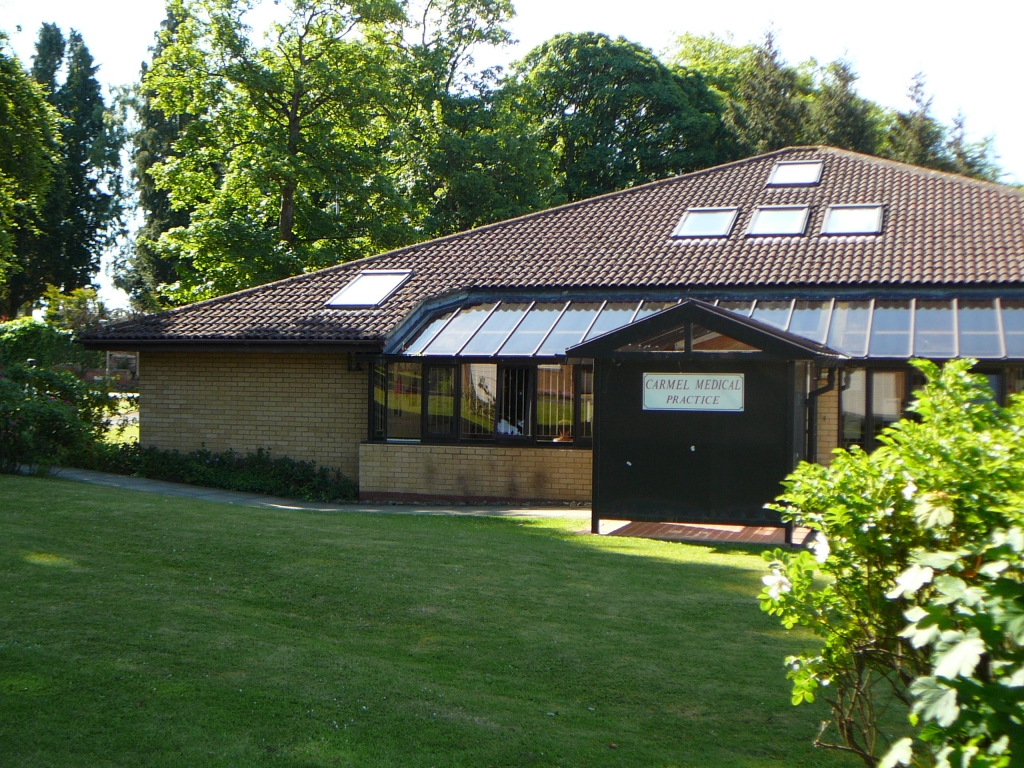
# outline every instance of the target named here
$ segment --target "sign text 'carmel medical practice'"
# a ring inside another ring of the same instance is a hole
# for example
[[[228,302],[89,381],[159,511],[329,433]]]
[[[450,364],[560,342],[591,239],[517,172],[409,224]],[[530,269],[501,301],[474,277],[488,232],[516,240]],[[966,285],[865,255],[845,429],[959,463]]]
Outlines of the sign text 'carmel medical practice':
[[[738,412],[744,411],[744,373],[717,374],[676,373],[643,373],[643,410],[713,411]]]

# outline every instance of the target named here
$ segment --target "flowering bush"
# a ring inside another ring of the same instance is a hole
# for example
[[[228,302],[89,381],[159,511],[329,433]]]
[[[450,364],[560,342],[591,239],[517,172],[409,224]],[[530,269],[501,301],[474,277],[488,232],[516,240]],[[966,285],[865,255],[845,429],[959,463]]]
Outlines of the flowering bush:
[[[81,381],[69,373],[10,365],[0,375],[0,471],[15,472],[25,467],[40,471],[59,463],[73,451],[80,450],[99,437],[105,427],[105,417],[112,403],[105,392]]]
[[[912,407],[920,419],[904,420],[885,430],[875,453],[837,451],[830,468],[803,464],[789,477],[777,506],[787,520],[816,531],[815,552],[777,550],[768,554],[770,572],[760,597],[763,609],[779,617],[785,627],[808,626],[822,641],[821,652],[787,658],[795,705],[825,693],[840,743],[822,741],[829,723],[823,724],[817,743],[854,752],[870,767],[921,764],[977,766],[1009,766],[1013,749],[1024,734],[1024,669],[1020,643],[1024,642],[1024,520],[1024,440],[1024,401],[1017,399],[1008,410],[998,407],[983,377],[970,373],[971,361],[955,361],[940,371],[931,363],[915,362],[930,380]],[[908,707],[920,746],[889,724],[884,711],[894,704]]]

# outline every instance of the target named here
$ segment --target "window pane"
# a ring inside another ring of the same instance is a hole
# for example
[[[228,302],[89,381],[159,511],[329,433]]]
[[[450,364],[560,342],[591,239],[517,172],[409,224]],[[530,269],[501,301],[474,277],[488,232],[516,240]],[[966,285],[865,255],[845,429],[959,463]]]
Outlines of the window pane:
[[[919,356],[944,358],[956,356],[956,349],[954,333],[954,318],[952,301],[927,301],[917,300],[916,305],[914,354]]]
[[[865,356],[867,349],[867,332],[870,315],[871,304],[867,301],[836,301],[833,313],[827,346],[842,353],[859,357]]]
[[[482,324],[490,311],[494,306],[493,302],[467,307],[460,310],[458,314],[438,335],[429,345],[423,354],[428,355],[455,355]]]
[[[692,352],[757,352],[761,350],[750,345],[706,328],[698,324],[692,324]],[[684,349],[681,343],[678,348]]]
[[[881,231],[882,213],[882,206],[831,206],[827,210],[822,232],[826,234],[876,234]]]
[[[565,306],[564,302],[556,303],[537,303],[521,322],[519,326],[501,349],[499,355],[532,355]]]
[[[432,341],[434,336],[454,313],[449,311],[431,320],[407,347],[403,354],[410,355],[417,355],[421,354],[424,347]]]
[[[530,436],[532,416],[530,408],[531,392],[530,368],[503,368],[500,373],[502,383],[496,432],[500,436]]]
[[[573,365],[538,365],[537,370],[537,439],[555,442],[572,442],[573,436]]]
[[[791,300],[779,301],[757,300],[752,316],[753,319],[772,325],[781,329],[785,330],[789,322],[790,311],[792,304]]]
[[[848,379],[844,373],[844,382],[849,385],[841,391],[842,411],[842,447],[848,449],[854,445],[864,446],[865,442],[866,414],[866,372],[862,369],[848,370]]]
[[[823,164],[821,161],[808,161],[806,162],[779,162],[774,165],[768,184],[770,186],[807,185],[818,184]]]
[[[634,322],[638,321],[644,318],[668,308],[676,305],[678,302],[674,300],[669,301],[645,301],[643,305],[637,313]]]
[[[1002,352],[997,313],[994,301],[972,301],[958,300],[959,356],[983,358],[1002,357]]]
[[[754,303],[753,301],[722,301],[717,305],[721,308],[735,313],[745,317],[749,317]]]
[[[387,413],[387,366],[383,363],[377,363],[373,365],[371,376],[372,376],[373,397],[371,423],[373,438],[377,440],[382,440],[386,438]]]
[[[1024,357],[1024,301],[1015,301],[1001,300],[1003,326],[1004,330],[1006,353],[1006,357],[1019,359]]]
[[[630,322],[637,309],[639,302],[608,302],[586,336],[587,340],[612,331],[624,326]]]
[[[490,316],[469,342],[462,350],[461,354],[465,356],[477,355],[486,356],[494,355],[529,307],[529,303],[502,303]]]
[[[911,350],[911,301],[882,301],[876,300],[872,322],[871,338],[869,356],[874,357],[909,357]]]
[[[461,434],[466,437],[492,437],[495,429],[495,413],[497,382],[497,366],[493,364],[464,364],[461,368],[462,372],[461,419]]]
[[[389,363],[388,368],[387,439],[419,439],[421,431],[421,395],[422,391],[421,368],[420,363]]]
[[[579,375],[580,394],[579,416],[580,438],[593,438],[594,400],[594,370],[590,367],[581,367]]]
[[[727,236],[731,231],[736,215],[737,208],[729,208],[725,209],[695,209],[687,211],[673,232],[673,237],[718,237]]]
[[[538,351],[537,355],[552,355],[561,354],[569,347],[579,343],[582,339],[584,333],[590,325],[602,305],[599,303],[573,302],[561,317]]]
[[[796,301],[789,329],[790,332],[819,343],[824,343],[830,317],[831,301]]]
[[[809,208],[805,207],[757,208],[747,234],[754,235],[801,235],[804,231]]]
[[[876,436],[881,433],[882,429],[902,419],[905,406],[905,374],[901,371],[874,371],[873,376],[872,409],[873,417],[873,431]]]
[[[426,384],[427,406],[427,420],[426,429],[429,434],[439,436],[453,436],[455,432],[455,366],[445,366],[443,367],[431,367],[427,369]]]
[[[387,271],[373,272],[369,271],[362,273],[337,293],[327,302],[327,306],[334,307],[369,307],[376,306],[382,302],[409,278],[411,271]]]

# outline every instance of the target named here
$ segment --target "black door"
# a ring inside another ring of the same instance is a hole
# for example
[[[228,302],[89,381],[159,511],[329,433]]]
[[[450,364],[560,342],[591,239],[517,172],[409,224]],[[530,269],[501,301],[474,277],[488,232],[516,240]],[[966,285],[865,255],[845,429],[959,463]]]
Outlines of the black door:
[[[594,475],[594,517],[665,522],[702,522],[780,525],[779,515],[762,507],[782,491],[780,483],[799,459],[803,436],[795,434],[803,419],[802,381],[797,382],[797,366],[790,362],[759,361],[719,363],[691,360],[678,364],[597,361]],[[732,412],[708,411],[644,410],[644,373],[743,373],[743,410]]]

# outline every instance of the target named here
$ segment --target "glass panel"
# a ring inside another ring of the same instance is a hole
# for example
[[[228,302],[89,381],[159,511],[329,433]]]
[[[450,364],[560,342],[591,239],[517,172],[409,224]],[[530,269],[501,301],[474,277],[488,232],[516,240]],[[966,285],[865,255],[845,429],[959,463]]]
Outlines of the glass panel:
[[[494,303],[487,303],[463,308],[428,346],[423,354],[428,355],[455,355],[482,324],[490,311],[494,307]]]
[[[594,400],[594,370],[590,367],[580,367],[579,384],[580,388],[579,397],[579,418],[580,438],[593,438]]]
[[[747,344],[707,329],[694,323],[692,332],[693,352],[756,352],[761,350]]]
[[[872,322],[869,356],[874,357],[909,357],[911,350],[911,301],[884,301],[876,300]]]
[[[532,355],[554,322],[565,305],[564,301],[557,303],[536,303],[509,339],[502,347],[499,354],[504,355]]]
[[[358,276],[336,294],[327,302],[327,306],[348,307],[369,307],[376,306],[382,302],[403,283],[411,275],[411,271],[391,271],[371,272],[367,271]]]
[[[725,209],[695,209],[687,211],[683,218],[672,233],[674,237],[718,237],[727,236],[731,231],[737,212],[737,208],[727,208]]]
[[[1010,358],[1024,358],[1024,301],[1000,300],[1006,352],[1006,356]]]
[[[620,328],[631,322],[633,316],[640,302],[608,302],[586,336],[585,341]]]
[[[974,301],[958,300],[959,352],[961,357],[998,358],[1003,356],[997,312],[994,301]]]
[[[832,317],[827,346],[837,351],[853,356],[865,356],[867,349],[867,333],[870,316],[871,303],[867,301],[836,301]]]
[[[492,437],[495,429],[495,412],[497,381],[497,366],[493,364],[465,364],[460,367],[462,371],[461,416],[461,434],[466,437]]]
[[[823,164],[821,161],[809,161],[805,162],[778,162],[774,167],[768,183],[769,186],[805,185],[815,184],[819,181]]]
[[[637,313],[634,322],[638,321],[644,318],[668,308],[674,306],[678,303],[675,299],[670,301],[645,301],[643,305]]]
[[[387,366],[383,363],[374,363],[372,370],[372,380],[373,396],[371,424],[373,439],[382,440],[386,438],[387,413],[386,395],[387,391]]]
[[[882,211],[882,206],[830,206],[827,211],[825,220],[822,230],[823,234],[876,234],[881,231]]]
[[[872,407],[873,419],[873,431],[876,436],[881,433],[882,429],[898,421],[902,418],[906,406],[905,401],[905,391],[906,384],[904,371],[874,371],[873,376]]]
[[[479,355],[484,356],[493,356],[530,306],[530,303],[502,303],[490,316],[473,337],[463,348],[461,354],[465,356]]]
[[[952,301],[926,301],[918,300],[916,304],[914,354],[918,356],[947,358],[956,356],[956,340],[954,336],[954,318]]]
[[[530,378],[531,368],[503,368],[500,372],[502,386],[501,399],[499,405],[496,433],[501,436],[530,436],[532,416],[530,409]]]
[[[438,331],[454,313],[449,311],[431,320],[406,348],[403,354],[408,355],[417,355],[421,354],[424,347],[432,341],[434,336]]]
[[[995,400],[1001,404],[1005,403],[1005,398],[1002,391],[1003,389],[1003,374],[999,373],[983,373],[991,390]]]
[[[751,235],[800,235],[804,233],[808,211],[806,206],[800,207],[760,208],[756,210],[748,232]]]
[[[573,302],[561,317],[538,351],[537,355],[552,355],[561,354],[569,347],[579,343],[582,339],[584,333],[590,325],[600,308],[600,303]]]
[[[752,316],[753,319],[772,325],[781,329],[785,330],[789,322],[792,304],[792,300],[779,301],[757,300]]]
[[[745,317],[749,317],[754,304],[754,301],[723,301],[718,304],[719,307],[735,313]]]
[[[573,442],[573,365],[538,365],[537,370],[537,440],[557,442]]]
[[[421,364],[417,363],[389,363],[388,368],[387,439],[419,439],[421,431],[421,404],[422,382]]]
[[[849,385],[841,391],[842,411],[842,430],[841,443],[842,447],[848,449],[854,445],[864,446],[866,435],[866,372],[862,369],[852,369],[843,374],[844,383]]]
[[[640,342],[625,345],[615,351],[654,351],[683,352],[685,348],[685,338],[686,328],[685,324],[680,327],[671,330],[654,337],[646,339]]]
[[[831,301],[796,301],[788,331],[819,343],[824,344],[831,312]]]
[[[427,417],[426,430],[428,434],[440,436],[455,436],[455,366],[433,367],[427,367],[426,384],[427,408]]]

